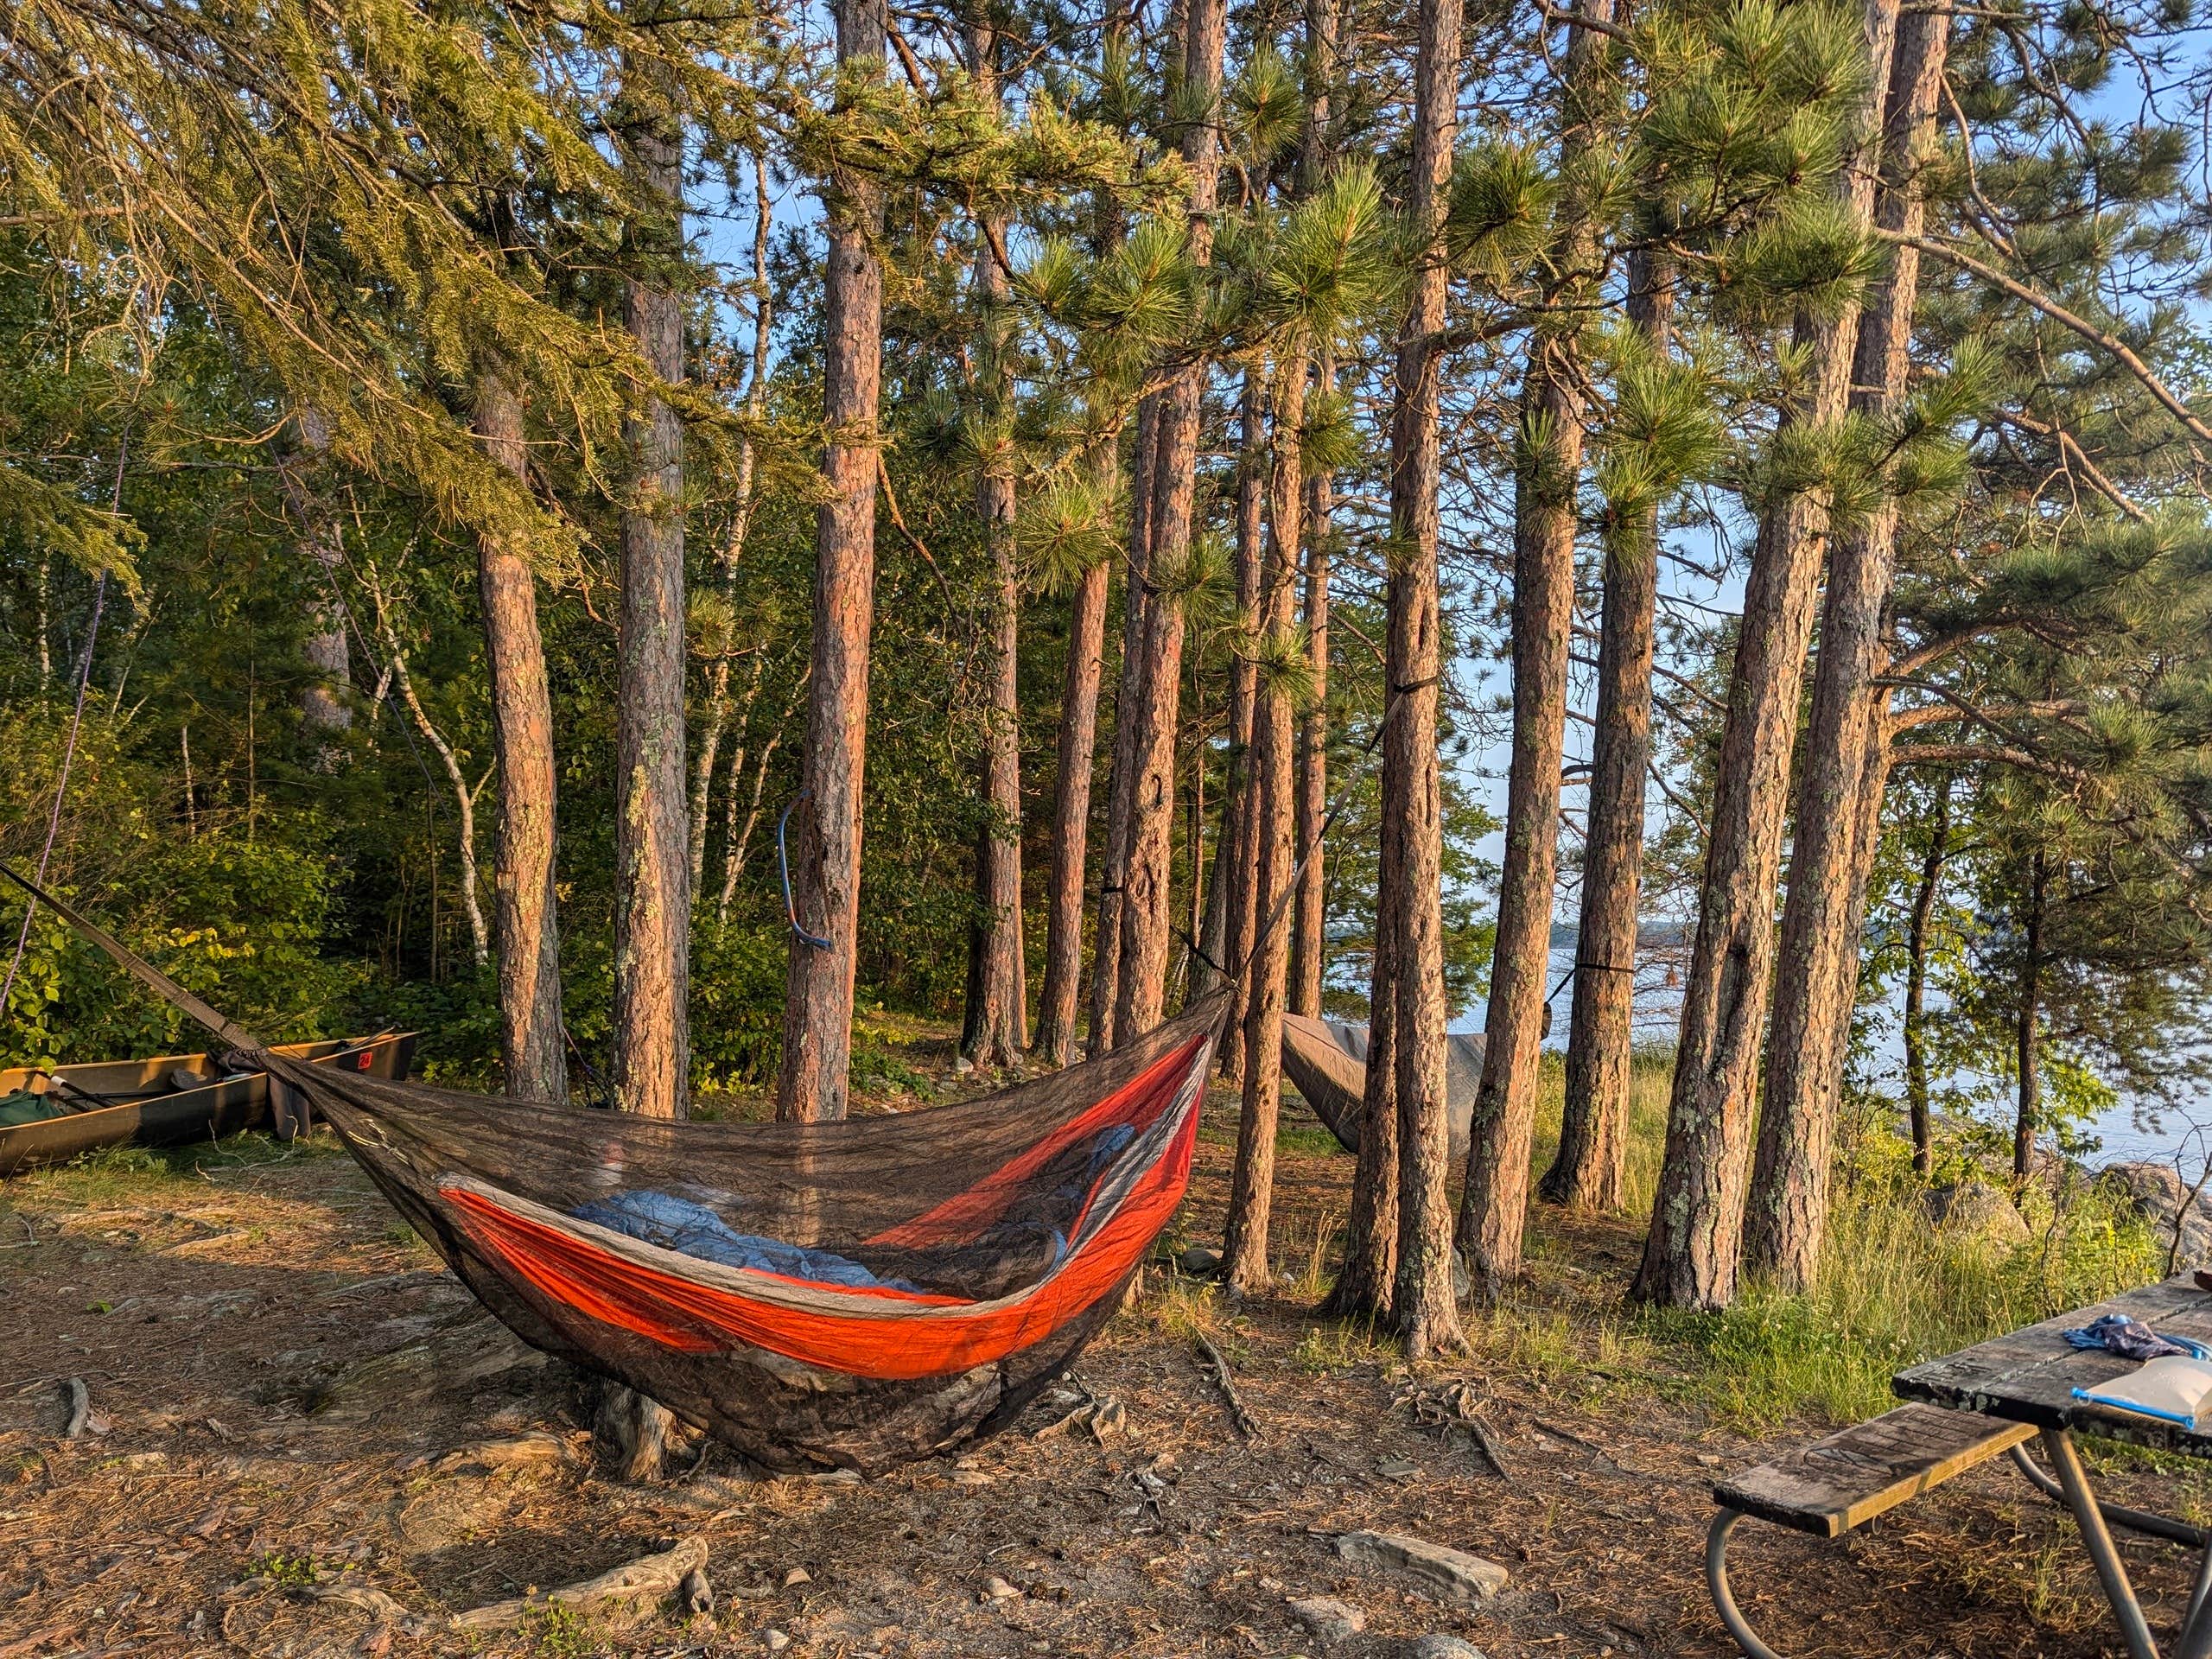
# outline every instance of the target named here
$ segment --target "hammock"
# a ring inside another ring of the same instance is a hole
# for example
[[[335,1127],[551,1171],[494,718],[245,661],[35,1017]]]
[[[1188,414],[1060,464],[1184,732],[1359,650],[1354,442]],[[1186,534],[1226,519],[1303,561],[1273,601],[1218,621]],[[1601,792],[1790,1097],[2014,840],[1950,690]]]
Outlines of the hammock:
[[[1185,1191],[1203,1093],[1228,995],[1221,992],[1114,1053],[979,1100],[899,1116],[810,1124],[674,1122],[480,1096],[314,1067],[271,1052],[72,910],[30,888],[131,973],[312,1102],[389,1200],[489,1310],[527,1344],[639,1390],[774,1471],[836,1465],[872,1472],[995,1432],[1061,1372],[1110,1313]]]
[[[1357,1153],[1363,1113],[1368,1033],[1364,1026],[1339,1024],[1287,1013],[1283,1016],[1281,1050],[1283,1070],[1302,1097],[1348,1152]],[[1464,1163],[1468,1153],[1472,1109],[1480,1082],[1484,1049],[1482,1033],[1453,1034],[1446,1038],[1446,1096],[1452,1160]]]

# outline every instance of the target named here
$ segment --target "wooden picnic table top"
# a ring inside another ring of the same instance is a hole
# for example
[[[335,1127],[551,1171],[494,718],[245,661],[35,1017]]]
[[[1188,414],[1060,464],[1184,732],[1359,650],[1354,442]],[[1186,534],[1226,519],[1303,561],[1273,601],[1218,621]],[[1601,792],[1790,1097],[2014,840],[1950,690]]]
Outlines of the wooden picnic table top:
[[[2212,1344],[2212,1296],[2184,1274],[1902,1370],[1891,1381],[1897,1396],[2045,1427],[2075,1428],[2158,1450],[2212,1459],[2212,1420],[2196,1428],[2115,1412],[2072,1397],[2074,1388],[2093,1389],[2133,1372],[2141,1363],[2098,1350],[2075,1351],[2062,1333],[2110,1313],[2132,1315],[2165,1334]]]

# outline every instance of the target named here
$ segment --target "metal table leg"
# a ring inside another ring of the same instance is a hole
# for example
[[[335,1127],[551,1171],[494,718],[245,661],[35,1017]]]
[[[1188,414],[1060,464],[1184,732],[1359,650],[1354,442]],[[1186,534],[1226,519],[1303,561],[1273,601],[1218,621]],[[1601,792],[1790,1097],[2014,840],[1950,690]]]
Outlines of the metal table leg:
[[[1711,1596],[1715,1608],[1727,1630],[1749,1659],[1782,1659],[1752,1630],[1734,1599],[1729,1580],[1726,1557],[1727,1542],[1735,1526],[1745,1517],[1741,1512],[1723,1507],[1715,1516],[1709,1529],[1707,1553],[1707,1572]]]
[[[2042,1430],[2041,1438],[2046,1454],[2056,1473],[2068,1507],[2076,1521],[2132,1659],[2158,1659],[2158,1650],[2139,1603],[2116,1550],[2069,1433],[2063,1428]],[[2201,1632],[2196,1628],[2200,1618],[2183,1637],[2183,1649],[2202,1653],[2190,1644],[2201,1636],[2212,1636],[2212,1629]]]

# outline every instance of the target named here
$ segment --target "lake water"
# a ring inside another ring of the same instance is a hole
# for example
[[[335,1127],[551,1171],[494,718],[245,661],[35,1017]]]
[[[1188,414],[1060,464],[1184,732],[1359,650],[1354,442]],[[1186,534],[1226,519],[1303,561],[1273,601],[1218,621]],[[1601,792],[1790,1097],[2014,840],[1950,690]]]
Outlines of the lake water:
[[[2094,1164],[2181,1159],[2186,1179],[2193,1183],[2212,1151],[2212,1102],[2189,1111],[2164,1110],[2152,1121],[2138,1124],[2133,1109],[2124,1102],[2094,1121],[2091,1128],[2102,1144],[2088,1160]],[[1682,980],[1687,976],[1691,940],[1687,930],[1650,927],[1639,940],[1634,1020],[1637,1041],[1662,1044],[1673,1040],[1679,1026]],[[1576,941],[1569,930],[1554,928],[1548,980],[1553,1018],[1543,1046],[1561,1052],[1566,1046],[1573,990],[1569,982],[1576,959]],[[1902,1058],[1892,1027],[1876,1049],[1882,1060],[1902,1070]],[[1478,1002],[1452,1024],[1452,1032],[1480,1031],[1484,1013]]]

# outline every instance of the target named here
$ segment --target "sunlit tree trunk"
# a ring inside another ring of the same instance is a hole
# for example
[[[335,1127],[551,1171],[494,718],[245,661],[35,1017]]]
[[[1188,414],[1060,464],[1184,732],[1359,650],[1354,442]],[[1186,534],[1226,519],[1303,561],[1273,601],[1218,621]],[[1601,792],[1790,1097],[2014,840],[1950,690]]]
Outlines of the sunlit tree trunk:
[[[1539,323],[1523,376],[1515,481],[1515,561],[1511,633],[1513,738],[1497,933],[1487,1013],[1482,1080],[1475,1107],[1457,1242],[1480,1289],[1491,1296],[1521,1274],[1533,1127],[1538,1090],[1555,880],[1568,664],[1574,613],[1575,502],[1586,439],[1578,335],[1585,271],[1595,266],[1596,229],[1585,214],[1571,214],[1554,252],[1556,268],[1571,276],[1554,296],[1564,320]],[[1560,91],[1564,155],[1571,161],[1587,150],[1603,85],[1611,74],[1605,35],[1577,27],[1570,35]],[[1609,22],[1611,0],[1586,0],[1577,14]]]
[[[990,676],[981,826],[976,856],[977,921],[973,932],[971,986],[961,1048],[971,1062],[1008,1066],[1020,1058],[1027,1028],[1022,939],[1019,677],[1020,590],[1014,537],[1016,495],[1010,454],[987,455],[978,486],[977,506],[992,566],[989,618]],[[986,397],[1002,406],[1012,396],[1001,339],[1007,327],[1007,280],[993,251],[1004,240],[1004,215],[987,218],[975,265],[974,285],[985,335],[976,353]],[[971,13],[969,46],[973,84],[994,113],[1001,102],[997,36],[981,6]]]
[[[1311,1018],[1320,1016],[1326,958],[1325,918],[1326,877],[1319,836],[1327,807],[1327,699],[1330,661],[1330,538],[1333,499],[1332,480],[1325,470],[1317,469],[1306,481],[1304,611],[1309,645],[1311,700],[1299,724],[1296,853],[1303,868],[1295,905],[1289,1005],[1291,1012]],[[1324,352],[1317,359],[1317,385],[1333,391],[1337,381],[1333,354]]]
[[[1255,673],[1249,784],[1253,878],[1249,902],[1257,946],[1247,976],[1243,1092],[1224,1246],[1223,1276],[1233,1287],[1256,1291],[1268,1281],[1268,1234],[1281,1073],[1281,1034],[1290,953],[1287,900],[1294,856],[1297,780],[1294,763],[1295,718],[1280,662],[1294,629],[1304,494],[1300,435],[1304,425],[1307,365],[1303,350],[1287,351],[1275,375],[1271,476],[1268,493],[1269,531],[1256,620],[1266,664]]]
[[[1129,853],[1138,727],[1134,713],[1138,701],[1153,534],[1153,501],[1158,464],[1160,396],[1143,398],[1138,413],[1131,470],[1131,500],[1121,664],[1116,701],[1116,728],[1094,949],[1091,1019],[1087,1051],[1094,1057],[1110,1051],[1116,1044],[1116,1014],[1120,991],[1124,890]]]
[[[524,557],[496,534],[479,538],[478,568],[499,789],[494,855],[494,927],[497,946],[504,1092],[518,1098],[563,1102],[568,1095],[559,964],[555,859],[557,783],[551,701],[532,571]],[[527,454],[523,403],[512,378],[494,364],[481,366],[475,385],[474,429],[486,453],[527,488]]]
[[[1218,960],[1234,979],[1230,1023],[1222,1042],[1221,1069],[1227,1077],[1242,1077],[1245,1067],[1244,1021],[1250,979],[1243,972],[1254,940],[1254,899],[1256,874],[1252,758],[1255,666],[1249,653],[1261,632],[1265,545],[1266,443],[1263,424],[1264,372],[1257,366],[1247,366],[1240,395],[1238,472],[1233,574],[1239,635],[1230,659],[1226,773],[1214,879],[1222,917]]]
[[[1649,759],[1658,546],[1658,504],[1655,501],[1632,524],[1616,525],[1605,549],[1598,691],[1560,1140],[1554,1162],[1540,1184],[1541,1197],[1580,1211],[1611,1211],[1623,1202],[1647,768]],[[1630,259],[1629,319],[1665,352],[1672,306],[1671,278],[1641,251]]]
[[[1775,899],[1790,761],[1826,537],[1827,503],[1794,493],[1765,505],[1753,550],[1734,659],[1707,840],[1697,931],[1686,986],[1664,1158],[1635,1295],[1655,1304],[1713,1310],[1726,1306],[1736,1294],[1758,1065],[1771,985]],[[1831,429],[1845,412],[1859,307],[1849,302],[1824,314],[1801,313],[1794,333],[1807,365],[1802,390],[1783,413],[1788,423]],[[1886,84],[1897,16],[1897,0],[1867,0],[1863,19],[1869,66],[1868,103],[1838,185],[1847,213],[1859,225],[1872,222],[1880,92]]]
[[[847,1109],[861,872],[861,804],[874,595],[878,452],[876,445],[881,353],[882,276],[875,251],[882,211],[874,186],[856,179],[823,186],[828,241],[824,277],[824,423],[830,435],[822,461],[825,497],[817,511],[812,651],[801,786],[806,798],[791,858],[796,913],[800,926],[827,946],[796,936],[791,942],[776,1109],[780,1119],[842,1119]],[[836,0],[837,61],[849,72],[880,75],[888,28],[885,0]]]
[[[1894,569],[1898,510],[1886,494],[1860,524],[1837,540],[1830,561],[1802,770],[1800,777],[1758,1134],[1746,1219],[1747,1267],[1788,1292],[1809,1284],[1824,1240],[1836,1098],[1841,1088],[1856,992],[1866,888],[1876,836],[1860,834],[1869,795],[1878,802],[1887,780],[1882,713],[1890,692],[1873,682],[1883,656],[1882,630]],[[1923,226],[1921,172],[1933,158],[1936,117],[1951,23],[1949,15],[1913,12],[1900,21],[1885,118],[1876,219],[1883,229],[1917,237]],[[1890,270],[1872,286],[1858,335],[1850,404],[1873,420],[1891,414],[1905,399],[1919,254],[1902,243],[1890,249]]]
[[[1153,525],[1147,601],[1139,634],[1134,702],[1116,715],[1133,723],[1127,864],[1122,896],[1121,945],[1113,1036],[1117,1044],[1143,1034],[1159,1022],[1164,995],[1171,921],[1171,833],[1173,816],[1175,753],[1184,639],[1182,596],[1162,585],[1180,581],[1192,553],[1196,463],[1206,367],[1202,359],[1185,366],[1160,395],[1159,448],[1152,493]],[[1188,0],[1185,42],[1185,96],[1206,114],[1186,125],[1181,147],[1189,180],[1188,253],[1196,265],[1210,263],[1218,160],[1215,106],[1219,96],[1225,38],[1225,0]]]
[[[2024,951],[2019,985],[2016,1030],[2016,1121],[2012,1173],[2016,1185],[2025,1183],[2031,1173],[2035,1138],[2040,1126],[2040,1078],[2038,1028],[2040,1024],[2044,944],[2049,873],[2046,856],[2040,849],[2030,859],[2027,889],[2024,898],[2021,918]]]
[[[1461,0],[1420,0],[1409,213],[1422,258],[1398,347],[1390,451],[1391,563],[1388,591],[1384,834],[1398,842],[1393,908],[1377,918],[1377,932],[1389,927],[1396,995],[1391,1032],[1399,1123],[1399,1241],[1391,1310],[1409,1355],[1417,1359],[1457,1344],[1460,1338],[1452,1275],[1451,1212],[1446,1190],[1449,1139],[1445,1062],[1446,1024],[1440,881],[1442,846],[1438,718],[1442,668],[1440,601],[1440,336],[1446,319],[1447,281],[1437,241],[1455,136],[1463,16]]]

